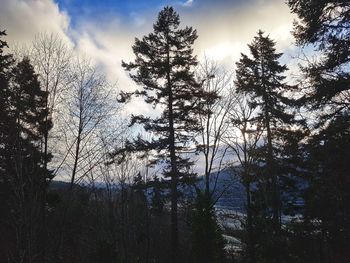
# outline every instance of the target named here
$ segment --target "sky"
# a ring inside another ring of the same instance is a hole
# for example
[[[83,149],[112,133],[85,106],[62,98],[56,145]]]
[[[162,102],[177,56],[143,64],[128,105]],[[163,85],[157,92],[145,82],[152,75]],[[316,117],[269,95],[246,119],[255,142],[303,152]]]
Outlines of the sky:
[[[289,62],[295,49],[291,32],[294,18],[283,0],[0,0],[0,29],[6,29],[8,35],[6,39],[11,47],[17,44],[30,43],[37,34],[45,32],[58,34],[67,44],[72,46],[76,51],[89,57],[103,70],[111,82],[116,82],[119,90],[133,90],[135,86],[121,66],[122,59],[127,62],[133,60],[132,46],[136,37],[141,37],[150,32],[160,10],[167,5],[173,6],[180,16],[181,26],[191,26],[197,30],[199,36],[194,45],[194,52],[200,60],[205,56],[216,61],[229,69],[234,69],[235,62],[239,59],[241,52],[248,53],[247,44],[251,42],[260,28],[271,36],[277,43],[277,51],[284,52],[283,63]],[[140,109],[138,100],[128,107],[136,111]]]
[[[172,6],[179,13],[182,26],[191,26],[197,30],[198,38],[194,45],[194,52],[200,61],[205,57],[215,60],[229,70],[233,70],[241,52],[248,53],[247,44],[251,42],[253,38],[260,29],[269,34],[277,43],[277,50],[285,54],[282,58],[282,63],[288,63],[290,68],[297,64],[292,60],[296,50],[291,32],[294,18],[283,0],[0,0],[0,30],[6,29],[8,35],[6,39],[10,47],[23,44],[30,44],[38,33],[53,33],[59,35],[65,43],[73,48],[77,53],[89,58],[101,68],[112,83],[116,83],[117,89],[129,91],[137,88],[121,66],[121,60],[128,62],[133,60],[132,46],[136,37],[141,38],[152,31],[152,26],[156,19],[159,11],[165,6]],[[132,101],[127,107],[127,113],[152,115],[153,109],[142,102],[141,98]]]

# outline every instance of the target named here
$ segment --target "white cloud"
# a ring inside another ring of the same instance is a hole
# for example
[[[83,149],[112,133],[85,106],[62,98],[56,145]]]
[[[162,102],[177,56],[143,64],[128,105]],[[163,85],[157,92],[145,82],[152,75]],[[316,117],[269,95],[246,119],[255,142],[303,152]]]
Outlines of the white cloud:
[[[58,5],[51,0],[1,0],[0,17],[0,25],[2,30],[6,29],[8,36],[6,39],[10,45],[15,42],[19,42],[21,43],[31,41],[36,34],[44,32],[56,33],[66,41],[69,41],[68,35],[70,20],[68,15],[64,12],[59,10]]]
[[[92,17],[87,17],[78,22],[74,30],[70,26],[70,19],[67,13],[59,9],[58,5],[52,0],[1,0],[0,19],[0,25],[6,29],[8,33],[7,39],[10,44],[15,41],[20,42],[32,40],[35,34],[45,31],[57,33],[68,42],[74,39],[77,51],[89,57],[103,68],[111,82],[118,82],[118,89],[132,91],[136,86],[121,66],[121,61],[133,61],[132,47],[135,37],[140,37],[152,31],[152,26],[157,16],[157,9],[150,12],[131,12],[128,17],[129,21],[112,13],[105,16],[103,21],[97,21]],[[194,0],[187,0],[178,6],[182,25],[189,25],[198,30],[199,37],[194,46],[195,53],[201,58],[204,54],[208,57],[215,59],[229,67],[233,68],[234,64],[239,58],[241,52],[248,52],[247,44],[251,42],[259,29],[265,30],[277,43],[277,50],[281,51],[289,49],[293,39],[291,35],[293,17],[290,13],[287,5],[280,1],[255,1],[256,5],[223,5],[224,8],[219,5],[213,5],[196,10],[186,8],[194,4]],[[138,100],[129,106],[129,111],[143,112],[143,113],[151,111]]]
[[[75,44],[76,51],[90,58],[103,69],[111,82],[117,82],[118,89],[128,91],[138,88],[121,66],[121,60],[128,62],[134,59],[132,48],[135,37],[140,37],[152,31],[152,26],[157,16],[157,9],[149,13],[143,12],[131,12],[128,17],[129,22],[116,15],[106,15],[102,21],[97,21],[92,17],[85,16],[84,20],[78,22],[74,30],[70,25],[70,18],[67,13],[59,9],[58,5],[52,0],[1,0],[0,15],[0,30],[6,29],[8,34],[6,38],[10,45],[16,42],[22,43],[31,41],[36,34],[43,32],[55,33],[62,37],[64,41]],[[205,55],[210,58],[214,59],[231,69],[239,58],[241,52],[248,53],[247,44],[251,42],[259,29],[265,30],[277,43],[278,52],[289,51],[293,39],[291,34],[293,17],[290,13],[286,4],[278,0],[255,0],[256,5],[224,5],[223,9],[219,4],[200,9],[188,8],[198,3],[193,0],[182,1],[177,6],[180,16],[182,25],[193,26],[198,32],[199,37],[194,46],[195,53],[201,58]],[[150,115],[155,115],[154,110],[143,102],[140,97],[129,103],[126,109],[127,113]]]
[[[183,24],[190,25],[197,29],[199,36],[194,48],[197,55],[201,57],[205,54],[224,62],[226,64],[230,59],[232,66],[239,58],[241,53],[247,53],[248,49],[247,44],[251,43],[258,30],[261,29],[270,35],[277,43],[277,51],[282,52],[290,47],[293,41],[291,32],[292,28],[293,16],[290,12],[287,5],[282,2],[270,1],[266,1],[258,5],[240,6],[232,5],[220,10],[218,8],[210,9],[211,8],[203,9],[200,13],[194,14],[191,12],[184,12],[183,19]]]
[[[115,18],[115,22],[110,23],[107,25],[103,25],[89,22],[83,23],[84,26],[77,29],[74,34],[74,38],[76,39],[76,50],[78,53],[85,54],[103,69],[106,74],[109,81],[113,83],[117,83],[117,89],[125,91],[132,91],[138,88],[134,82],[130,78],[125,70],[121,66],[123,59],[126,63],[132,61],[134,57],[131,47],[136,36],[139,35],[136,30],[140,30],[140,26],[133,27],[134,31],[128,31],[118,18]],[[152,110],[151,107],[143,103],[143,100],[139,99],[134,99],[127,106],[125,110],[126,113],[141,114],[151,114]]]
[[[193,6],[192,5],[194,1],[192,0],[188,0],[181,5],[187,7]]]

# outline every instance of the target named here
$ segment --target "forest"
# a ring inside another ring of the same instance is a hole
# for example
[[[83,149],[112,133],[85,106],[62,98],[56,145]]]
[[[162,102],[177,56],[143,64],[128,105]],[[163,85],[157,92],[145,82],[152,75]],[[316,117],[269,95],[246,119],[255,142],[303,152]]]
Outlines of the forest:
[[[210,58],[198,59],[194,52],[194,43],[201,40],[196,29],[181,22],[181,15],[171,6],[162,7],[148,32],[135,38],[132,47],[134,60],[121,59],[123,69],[138,88],[131,90],[110,81],[101,68],[89,59],[89,54],[80,56],[57,35],[50,32],[41,33],[28,45],[9,46],[7,39],[13,33],[0,26],[0,262],[17,263],[101,262],[106,263],[196,262],[279,263],[348,263],[350,259],[350,1],[330,0],[287,0],[285,4],[296,17],[293,27],[293,36],[300,51],[296,77],[292,74],[270,33],[256,28],[256,33],[231,70]],[[135,101],[144,114],[125,110]]]

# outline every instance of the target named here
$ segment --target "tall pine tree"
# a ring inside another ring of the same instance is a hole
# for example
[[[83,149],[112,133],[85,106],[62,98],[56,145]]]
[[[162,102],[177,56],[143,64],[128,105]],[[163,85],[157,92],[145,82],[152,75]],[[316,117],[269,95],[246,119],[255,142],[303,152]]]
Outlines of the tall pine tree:
[[[265,141],[260,148],[259,158],[262,167],[259,168],[258,174],[262,175],[258,181],[259,187],[255,204],[259,206],[261,210],[262,220],[267,220],[266,225],[262,228],[267,228],[271,223],[271,227],[273,238],[265,239],[272,242],[270,246],[271,252],[266,243],[261,252],[270,258],[271,262],[280,262],[281,256],[280,228],[282,204],[281,201],[281,173],[283,169],[280,169],[281,144],[285,133],[294,122],[294,115],[288,111],[288,106],[292,104],[292,101],[286,97],[286,93],[291,91],[295,88],[286,84],[285,79],[286,66],[279,63],[279,60],[282,54],[276,52],[275,46],[275,42],[272,40],[260,30],[257,35],[249,46],[251,56],[242,54],[238,63],[237,61],[236,80],[237,92],[248,95],[249,105],[256,110],[255,122],[256,121],[265,128]]]
[[[311,46],[319,57],[302,68],[305,78],[302,91],[305,95],[302,101],[303,104],[308,103],[311,109],[319,108],[324,110],[320,116],[321,124],[343,112],[348,112],[350,103],[349,95],[350,89],[350,75],[349,71],[350,57],[350,51],[349,47],[350,43],[350,1],[310,0],[289,0],[288,3],[292,12],[299,16],[299,20],[295,24],[294,31],[294,35],[297,41],[300,46]]]
[[[0,163],[1,183],[6,183],[4,178],[5,174],[5,161],[4,157],[6,152],[4,145],[8,140],[7,136],[9,136],[8,132],[10,124],[9,111],[10,107],[9,102],[9,98],[10,92],[9,94],[11,75],[11,69],[14,63],[14,60],[11,54],[6,54],[5,49],[7,45],[6,41],[0,39],[0,109],[1,107],[0,116],[0,135],[1,141],[0,139],[1,144],[0,151]],[[0,38],[6,35],[5,31],[0,31]]]
[[[316,118],[308,123],[314,131],[306,146],[306,177],[309,183],[309,187],[306,192],[306,202],[304,222],[305,226],[312,229],[312,237],[319,241],[318,248],[319,262],[347,262],[350,256],[349,251],[350,223],[350,196],[349,192],[350,182],[349,178],[350,134],[350,51],[349,47],[350,41],[350,1],[287,0],[292,12],[298,15],[299,19],[295,24],[294,35],[299,45],[303,47],[312,47],[317,55],[315,60],[311,61],[302,67],[304,78],[300,90],[304,95],[300,101]]]
[[[47,93],[40,89],[40,84],[32,66],[27,58],[15,65],[11,55],[4,55],[3,49],[7,44],[1,40],[0,47],[0,72],[1,102],[0,134],[1,138],[0,157],[1,184],[6,187],[5,209],[2,214],[6,228],[4,229],[5,237],[10,228],[14,232],[10,233],[18,238],[12,240],[15,247],[8,247],[6,252],[8,257],[14,261],[33,262],[41,262],[45,260],[44,250],[45,242],[45,230],[44,226],[45,214],[45,202],[46,180],[49,174],[44,165],[46,156],[41,152],[41,145],[44,135],[44,127],[51,127],[51,122],[46,120],[47,113],[45,109]],[[1,195],[5,194],[2,188]]]
[[[16,213],[16,218],[15,222],[17,234],[21,237],[18,241],[17,246],[17,250],[20,258],[24,257],[27,261],[44,261],[45,233],[44,223],[45,217],[45,196],[47,185],[47,179],[50,175],[44,165],[48,156],[41,151],[41,144],[43,140],[45,127],[51,127],[51,122],[46,119],[47,114],[46,107],[47,92],[41,90],[39,81],[29,60],[25,58],[14,67],[12,71],[13,77],[10,87],[10,94],[9,98],[10,104],[9,114],[14,124],[10,129],[11,137],[6,146],[8,153],[6,157],[7,161],[6,173],[11,183],[11,188],[13,192],[13,206]]]
[[[9,178],[7,175],[7,169],[6,164],[8,152],[6,147],[10,139],[11,135],[9,132],[10,128],[14,126],[14,120],[9,115],[9,103],[11,72],[14,62],[13,58],[11,54],[6,54],[7,43],[2,38],[6,35],[5,31],[0,31],[0,200],[1,198],[0,207],[0,219],[2,223],[0,227],[0,230],[2,234],[0,238],[0,244],[3,249],[0,253],[0,260],[6,261],[8,254],[9,246],[8,237],[12,235],[8,233],[10,217],[10,211],[11,207],[10,200],[11,200],[10,193],[10,185]]]
[[[132,95],[143,96],[146,102],[162,111],[161,116],[153,118],[142,116],[132,116],[132,123],[142,124],[145,130],[154,134],[154,139],[150,141],[139,138],[128,145],[131,150],[148,152],[155,151],[155,159],[165,161],[164,175],[170,179],[171,219],[171,230],[172,260],[176,263],[178,256],[178,186],[180,182],[185,182],[194,175],[190,172],[191,161],[182,154],[188,150],[196,132],[200,129],[196,117],[200,111],[199,103],[205,95],[200,84],[196,82],[192,68],[197,65],[197,60],[192,54],[192,46],[197,37],[196,31],[189,27],[179,29],[180,21],[179,16],[172,7],[165,7],[159,14],[156,22],[153,27],[153,32],[145,36],[141,40],[136,38],[133,48],[136,58],[134,62],[121,64],[126,70],[131,72],[130,76],[138,85],[142,86],[142,91],[137,91],[133,93],[122,93],[121,100],[125,100]]]

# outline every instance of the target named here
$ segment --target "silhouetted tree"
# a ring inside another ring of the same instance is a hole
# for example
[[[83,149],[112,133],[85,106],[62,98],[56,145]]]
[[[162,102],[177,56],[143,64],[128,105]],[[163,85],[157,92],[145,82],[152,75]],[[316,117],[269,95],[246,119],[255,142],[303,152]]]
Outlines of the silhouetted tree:
[[[192,242],[193,258],[193,262],[201,262],[205,263],[224,262],[225,253],[224,252],[224,242],[221,230],[217,220],[214,207],[211,202],[208,202],[208,197],[205,192],[198,191],[192,213],[191,222],[192,220]]]
[[[35,40],[32,43],[29,53],[24,55],[29,57],[37,74],[41,85],[41,89],[48,93],[48,97],[46,103],[46,111],[48,112],[47,119],[47,123],[50,121],[57,125],[59,119],[62,118],[62,114],[59,114],[57,110],[59,105],[62,101],[63,97],[63,91],[67,88],[70,81],[68,72],[70,60],[72,57],[72,52],[57,35],[51,34],[41,34],[36,36]],[[55,149],[58,145],[50,141],[56,134],[49,134],[49,131],[53,131],[52,127],[46,127],[44,134],[43,149],[46,156],[51,151],[55,150],[56,155],[59,152]],[[47,167],[47,161],[43,164]]]
[[[0,39],[0,85],[1,89],[0,90],[1,94],[0,99],[0,105],[1,109],[0,114],[0,129],[1,143],[2,147],[0,147],[0,153],[1,158],[0,163],[1,170],[0,168],[1,178],[2,178],[1,183],[6,184],[5,177],[6,174],[5,169],[5,160],[6,150],[3,146],[9,139],[10,133],[7,132],[11,126],[14,126],[13,119],[11,119],[9,114],[10,106],[8,98],[9,98],[10,94],[11,69],[14,63],[14,60],[11,54],[7,54],[4,52],[6,47],[8,47],[6,41]],[[0,38],[6,35],[5,31],[0,31]],[[3,190],[7,189],[5,186]]]
[[[41,148],[41,144],[44,134],[45,127],[51,127],[51,122],[47,120],[46,102],[47,98],[47,93],[40,88],[40,84],[32,66],[27,58],[25,58],[10,70],[11,77],[9,81],[6,107],[3,109],[9,122],[7,128],[4,132],[6,139],[2,143],[5,151],[3,156],[5,177],[9,185],[10,197],[10,202],[13,217],[10,223],[14,230],[16,249],[13,254],[14,260],[29,262],[36,261],[45,261],[45,240],[45,209],[47,180],[52,177],[43,164],[49,161],[50,156],[42,153]]]
[[[70,71],[72,81],[69,83],[69,89],[64,96],[65,97],[64,108],[61,112],[65,119],[60,123],[59,135],[63,138],[64,145],[61,146],[66,148],[67,155],[63,164],[70,174],[71,190],[75,184],[84,181],[92,171],[97,173],[96,169],[100,163],[104,162],[106,144],[110,143],[119,135],[116,131],[114,136],[111,131],[114,132],[113,125],[118,125],[115,123],[111,124],[112,116],[117,113],[116,101],[113,101],[113,88],[107,81],[105,76],[99,72],[97,68],[90,63],[87,59],[76,58]]]
[[[313,0],[288,0],[287,2],[293,13],[297,14],[300,20],[295,23],[294,31],[294,35],[297,41],[300,46],[312,46],[318,57],[313,61],[309,61],[302,69],[305,78],[302,91],[304,97],[300,100],[303,104],[308,103],[310,109],[320,108],[324,110],[320,116],[321,124],[340,113],[348,111],[350,103],[349,99],[350,79],[350,74],[348,69],[350,54],[349,46],[350,40],[348,37],[350,30],[349,22],[350,16],[350,5],[349,1],[331,1],[325,0],[321,1]]]
[[[333,119],[325,129],[310,140],[307,146],[308,154],[305,160],[307,164],[307,178],[309,183],[309,187],[306,191],[305,196],[306,200],[304,218],[304,226],[312,226],[313,236],[319,241],[321,258],[320,263],[323,259],[327,262],[347,262],[350,255],[349,250],[350,229],[349,225],[350,221],[350,195],[348,190],[350,185],[348,174],[349,169],[350,147],[350,119],[349,115],[344,115]]]
[[[164,206],[165,202],[164,191],[164,183],[162,179],[160,179],[156,176],[154,176],[152,180],[148,183],[152,190],[151,203],[151,212],[156,215],[160,215],[163,211]]]
[[[307,229],[311,233],[306,240],[316,240],[318,248],[317,262],[346,262],[349,257],[349,229],[350,211],[349,207],[350,199],[348,190],[350,185],[348,176],[349,166],[349,136],[350,75],[349,71],[350,61],[349,39],[350,29],[350,1],[317,1],[287,0],[292,12],[298,15],[299,19],[295,24],[294,35],[299,45],[303,47],[313,47],[315,55],[313,62],[310,58],[301,68],[303,76],[300,92],[303,96],[300,100],[300,105],[304,106],[314,118],[309,118],[308,124],[313,129],[312,136],[307,142],[305,149],[305,175],[309,186],[305,194],[305,209],[303,230]]]
[[[258,192],[261,196],[261,212],[267,217],[263,220],[271,218],[273,239],[268,240],[272,240],[271,249],[278,251],[271,256],[276,262],[280,262],[281,247],[280,234],[280,219],[282,206],[280,189],[281,179],[281,171],[278,159],[281,154],[281,150],[279,144],[282,140],[285,130],[290,130],[290,125],[294,123],[294,116],[292,112],[288,112],[288,106],[292,104],[293,100],[286,97],[286,93],[292,91],[296,88],[286,84],[284,74],[288,68],[284,65],[281,65],[278,61],[282,54],[276,52],[275,43],[260,30],[257,35],[249,46],[251,57],[242,54],[240,60],[236,63],[237,67],[236,74],[236,84],[238,92],[249,96],[249,102],[252,108],[257,109],[256,115],[255,119],[264,127],[266,142],[260,149],[260,161],[262,165],[260,170],[263,175]],[[268,250],[265,246],[264,250]]]
[[[159,14],[156,22],[153,27],[154,31],[141,39],[136,38],[133,50],[136,57],[135,62],[121,64],[127,71],[131,71],[130,77],[138,84],[143,86],[143,90],[132,93],[121,93],[121,101],[126,100],[130,95],[143,96],[146,102],[162,110],[162,116],[155,118],[136,116],[132,116],[132,124],[142,124],[146,131],[153,132],[156,136],[152,141],[144,140],[140,138],[128,145],[131,150],[156,151],[156,160],[166,160],[165,177],[170,177],[171,213],[172,260],[176,263],[178,256],[178,218],[177,214],[178,204],[178,186],[180,182],[184,182],[194,175],[189,170],[191,164],[190,160],[183,155],[187,150],[199,128],[196,116],[200,110],[199,101],[204,97],[204,93],[199,83],[195,80],[192,68],[197,65],[197,60],[192,54],[192,45],[197,37],[196,31],[189,27],[179,29],[180,21],[179,16],[172,7],[165,7]]]
[[[46,109],[49,113],[46,118],[53,123],[53,127],[47,127],[44,138],[43,137],[42,151],[48,155],[53,152],[54,156],[50,163],[50,169],[60,169],[61,167],[60,163],[65,157],[65,152],[62,152],[61,145],[57,144],[57,140],[60,136],[57,132],[58,125],[66,116],[59,111],[61,105],[64,109],[64,105],[60,104],[65,101],[63,94],[68,87],[71,80],[69,72],[70,64],[73,52],[63,40],[59,36],[52,33],[39,33],[30,44],[20,44],[12,48],[14,55],[17,60],[21,60],[25,57],[29,58],[40,81],[41,89],[47,92],[48,94]],[[45,167],[49,164],[44,163]]]
[[[9,112],[10,108],[9,101],[10,91],[11,69],[14,64],[14,60],[11,54],[6,54],[5,48],[8,47],[6,41],[2,40],[3,36],[7,36],[5,32],[0,30],[0,109],[1,107],[0,114],[0,197],[2,201],[0,205],[0,217],[3,223],[1,226],[1,231],[3,234],[0,238],[3,249],[0,253],[0,259],[5,260],[8,256],[9,244],[8,240],[11,235],[6,232],[10,222],[10,210],[11,206],[10,201],[10,184],[6,165],[8,153],[7,148],[12,135],[9,132],[10,128],[15,126],[14,119],[10,117]]]
[[[199,135],[200,139],[197,145],[198,150],[203,153],[205,164],[204,169],[205,191],[208,201],[212,201],[212,197],[215,191],[214,185],[210,186],[210,181],[215,182],[220,173],[223,158],[225,157],[226,151],[221,143],[222,143],[222,139],[229,126],[229,112],[233,109],[233,105],[236,103],[236,99],[229,91],[232,84],[232,74],[224,70],[214,62],[207,59],[202,63],[200,64],[197,73],[199,80],[202,82],[203,88],[207,93],[209,95],[201,105],[203,111],[198,117],[201,128]]]
[[[241,94],[235,94],[236,98],[236,102],[233,108],[229,113],[230,123],[230,127],[226,132],[223,140],[225,143],[234,154],[238,161],[238,166],[233,168],[234,172],[238,174],[245,189],[246,199],[246,218],[244,226],[246,234],[243,238],[243,242],[246,244],[245,248],[245,257],[249,263],[253,263],[256,262],[255,251],[255,246],[258,241],[255,235],[254,221],[257,212],[254,208],[253,195],[254,190],[254,185],[259,179],[257,175],[259,167],[258,159],[259,145],[263,131],[263,127],[256,118],[256,113],[257,109],[252,108],[247,102],[249,99]],[[230,91],[235,93],[235,88]]]
[[[192,240],[194,248],[194,256],[196,261],[201,262],[216,262],[222,260],[217,253],[223,255],[222,246],[221,233],[215,232],[218,228],[214,207],[218,200],[217,196],[221,196],[226,189],[222,189],[220,193],[218,193],[217,185],[221,172],[224,168],[224,158],[226,157],[227,147],[222,144],[222,140],[229,126],[229,113],[232,109],[236,101],[229,91],[232,80],[232,75],[214,62],[207,59],[198,66],[197,73],[198,78],[202,84],[203,88],[209,95],[201,105],[203,112],[198,117],[201,128],[199,134],[199,142],[197,146],[198,151],[204,155],[204,190],[197,188],[197,195],[193,213],[192,228]]]

